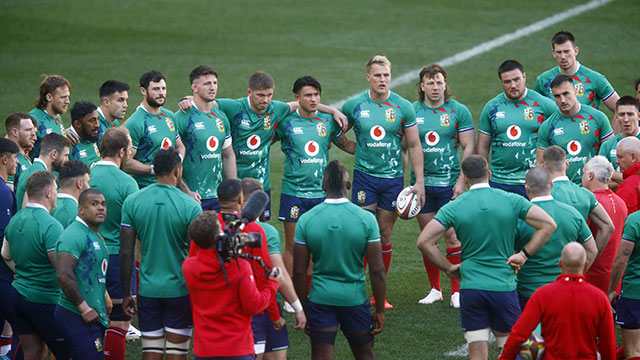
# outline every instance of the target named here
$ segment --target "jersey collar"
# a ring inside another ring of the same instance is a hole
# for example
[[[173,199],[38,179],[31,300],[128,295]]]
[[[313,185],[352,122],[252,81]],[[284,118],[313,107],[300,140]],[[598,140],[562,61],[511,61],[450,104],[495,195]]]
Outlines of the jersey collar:
[[[552,182],[561,181],[569,181],[571,180],[567,177],[569,176],[563,175],[565,176],[559,176],[553,179],[552,178]]]
[[[45,168],[46,171],[48,171],[48,168],[46,163],[38,157],[39,158],[34,159],[34,163],[38,162],[42,164]]]
[[[58,198],[71,199],[77,204],[78,204],[78,202],[76,198],[71,195],[66,193],[61,192],[57,194],[57,196]]]
[[[552,195],[545,195],[543,196],[539,196],[532,199],[531,198],[531,202],[537,202],[544,201],[553,200],[553,199]]]
[[[328,198],[324,200],[325,203],[332,204],[339,204],[348,202],[350,201],[346,198]]]
[[[40,208],[48,212],[49,212],[45,206],[43,205],[42,204],[29,202],[29,203],[26,204],[26,207],[35,208]]]
[[[84,220],[78,216],[76,216],[75,220],[81,223],[87,227],[88,227],[88,226]]]
[[[489,183],[483,182],[481,183],[477,183],[470,186],[469,190],[479,189],[484,188],[490,188],[490,187]]]
[[[118,167],[114,162],[107,160],[99,160],[93,165],[108,165]]]

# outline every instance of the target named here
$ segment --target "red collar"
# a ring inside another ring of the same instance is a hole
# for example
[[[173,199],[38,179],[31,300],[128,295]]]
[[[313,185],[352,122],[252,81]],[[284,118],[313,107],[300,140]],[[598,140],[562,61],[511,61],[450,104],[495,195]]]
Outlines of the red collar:
[[[629,167],[623,174],[623,178],[625,179],[630,176],[634,174],[637,174],[640,169],[640,162],[636,162],[636,163]]]
[[[570,274],[562,274],[557,277],[556,281],[571,282],[575,282],[582,283],[586,281],[584,275]]]

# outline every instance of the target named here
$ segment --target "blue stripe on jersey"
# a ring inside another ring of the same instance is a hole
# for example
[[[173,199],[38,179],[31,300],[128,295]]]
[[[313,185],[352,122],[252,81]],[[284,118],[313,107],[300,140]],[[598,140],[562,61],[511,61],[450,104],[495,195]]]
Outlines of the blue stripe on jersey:
[[[623,236],[622,239],[623,240],[624,240],[635,243],[635,240],[628,238],[627,238]]]
[[[470,131],[474,130],[474,127],[473,126],[471,127],[464,128],[459,130],[458,133],[467,132],[465,131]]]

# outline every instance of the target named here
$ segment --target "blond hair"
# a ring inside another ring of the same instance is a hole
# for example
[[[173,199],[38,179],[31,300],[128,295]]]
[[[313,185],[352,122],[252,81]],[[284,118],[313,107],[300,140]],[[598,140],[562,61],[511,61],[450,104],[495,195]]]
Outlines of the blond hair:
[[[372,66],[375,65],[387,66],[390,70],[391,68],[391,64],[387,57],[382,55],[376,55],[371,58],[365,63],[368,72],[369,71],[370,71]]]

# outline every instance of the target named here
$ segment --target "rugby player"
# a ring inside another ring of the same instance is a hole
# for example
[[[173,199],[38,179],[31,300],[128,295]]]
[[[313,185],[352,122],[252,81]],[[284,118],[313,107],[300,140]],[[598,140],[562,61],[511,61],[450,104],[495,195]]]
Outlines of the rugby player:
[[[124,119],[128,105],[128,93],[130,86],[126,83],[115,80],[106,80],[101,86],[99,90],[99,96],[102,102],[98,108],[100,126],[98,135],[100,139],[104,133],[108,128],[121,126],[125,123]]]
[[[419,138],[419,130],[416,125],[415,112],[410,102],[390,90],[391,64],[385,56],[377,55],[366,61],[366,78],[369,83],[369,89],[360,95],[345,102],[342,109],[355,133],[357,145],[355,155],[352,196],[352,201],[366,210],[375,214],[379,227],[383,260],[387,273],[391,260],[392,252],[391,235],[397,216],[395,209],[395,200],[404,186],[402,156],[402,137],[406,136],[407,146],[413,172],[417,176],[411,191],[417,194],[421,204],[425,203],[422,148]],[[385,300],[385,306],[392,309],[392,305]]]
[[[34,118],[30,115],[22,113],[12,113],[7,118],[5,122],[6,138],[17,144],[19,148],[18,159],[18,165],[15,174],[8,177],[6,183],[9,187],[13,190],[17,184],[21,173],[32,165],[28,152],[32,149],[36,139],[35,129],[37,124]]]
[[[182,169],[180,153],[172,147],[156,151],[153,162],[157,178],[156,182],[127,197],[122,206],[119,258],[120,274],[123,297],[122,306],[126,315],[132,317],[136,311],[136,305],[131,293],[131,279],[133,267],[135,239],[137,235],[141,247],[140,280],[137,298],[139,326],[142,333],[142,360],[160,360],[166,354],[175,359],[186,359],[192,330],[192,319],[188,293],[181,266],[189,251],[188,228],[190,223],[201,211],[200,204],[177,188],[182,176]]]
[[[552,101],[526,87],[526,76],[523,65],[514,60],[507,60],[501,64],[497,71],[504,91],[486,104],[481,114],[478,128],[477,154],[489,159],[489,152],[491,148],[491,164],[490,168],[492,175],[489,184],[494,187],[527,197],[524,185],[526,172],[535,165],[535,154],[539,127],[556,109]]]
[[[186,113],[178,111],[176,115],[176,126],[181,139],[185,146],[185,156],[183,164],[183,178],[188,187],[200,195],[202,210],[220,210],[217,198],[217,186],[225,179],[233,179],[237,178],[236,165],[236,157],[233,149],[229,122],[225,114],[219,109],[213,106],[218,88],[218,75],[215,70],[207,66],[199,66],[191,71],[189,77],[193,94],[192,106]]]
[[[98,233],[99,227],[106,219],[106,200],[99,190],[88,189],[80,193],[78,215],[60,236],[56,246],[56,275],[62,291],[55,310],[55,318],[63,333],[73,359],[104,360],[104,334],[108,324],[107,314],[111,311],[112,304],[106,291],[106,275],[108,263],[108,252],[104,240]]]
[[[380,236],[374,215],[348,202],[348,192],[351,186],[348,173],[339,161],[333,160],[326,166],[323,179],[323,188],[326,192],[326,200],[301,216],[296,227],[294,257],[294,283],[297,294],[304,306],[308,319],[312,359],[332,359],[335,339],[339,325],[347,339],[355,359],[374,359],[374,336],[382,332],[385,323],[384,312],[384,302],[386,287],[386,278],[381,255]],[[373,317],[370,311],[364,275],[364,266],[362,259],[365,255],[369,260],[369,271],[373,296],[376,300],[376,308]],[[307,270],[311,260],[313,264],[311,289],[307,288]]]
[[[78,198],[82,192],[89,188],[90,176],[90,170],[88,166],[80,161],[70,160],[62,165],[59,172],[59,178],[60,187],[56,202],[56,207],[51,211],[51,215],[55,217],[61,224],[66,229],[76,218],[78,214]]]
[[[569,166],[566,172],[572,182],[580,185],[582,168],[588,159],[597,154],[601,144],[613,135],[609,121],[603,113],[589,106],[584,106],[577,100],[575,88],[570,77],[563,75],[558,75],[553,80],[550,85],[558,110],[542,123],[538,132],[538,141],[536,153],[536,163],[540,164],[542,160],[542,155],[545,149],[552,145],[557,145],[566,150]]]
[[[635,212],[640,208],[640,146],[640,139],[633,137],[628,137],[623,139],[617,144],[616,151],[616,162],[619,166],[620,170],[623,174],[623,180],[617,188],[616,193],[623,199],[627,206],[628,214]]]
[[[423,152],[424,166],[425,192],[426,200],[417,218],[420,229],[424,228],[440,207],[464,192],[464,180],[460,173],[458,147],[462,147],[461,161],[473,153],[475,145],[475,137],[472,116],[466,106],[451,98],[447,80],[447,72],[439,64],[433,64],[424,67],[420,72],[418,84],[419,101],[413,103]],[[443,299],[440,284],[440,271],[423,255],[423,260],[431,288],[427,296],[417,302],[421,304],[430,304]],[[460,260],[460,244],[452,227],[445,234],[447,260],[453,264],[458,264]],[[450,305],[455,308],[459,308],[459,283],[452,279]],[[412,173],[412,184],[416,175]]]
[[[634,87],[636,94],[636,98],[639,102],[640,100],[640,78],[637,78],[634,82]]]
[[[44,136],[53,132],[61,135],[65,135],[64,123],[62,117],[67,111],[70,101],[70,84],[68,80],[59,75],[49,75],[40,83],[39,96],[36,100],[35,104],[35,108],[27,113],[37,120],[36,134],[37,139],[33,146],[33,149],[28,153],[33,162],[40,155],[41,143]]]
[[[99,120],[99,114],[95,105],[89,102],[81,101],[75,103],[71,110],[70,109],[72,121],[71,131],[78,135],[79,141],[72,146],[70,150],[69,159],[80,161],[91,167],[100,157],[98,146],[100,125]]]
[[[469,191],[462,194],[455,200],[444,205],[422,231],[417,242],[418,248],[435,265],[449,276],[456,279],[462,277],[460,303],[460,313],[462,329],[469,345],[469,359],[488,359],[489,328],[493,330],[498,348],[502,348],[513,325],[520,314],[516,284],[516,271],[533,255],[538,251],[556,228],[554,220],[544,211],[521,196],[490,187],[488,182],[491,175],[485,158],[478,155],[471,155],[462,162],[461,167],[465,181],[469,186]],[[454,227],[462,248],[460,264],[454,265],[448,262],[434,245],[450,227]],[[513,253],[518,218],[535,228],[530,240],[517,254]]]

